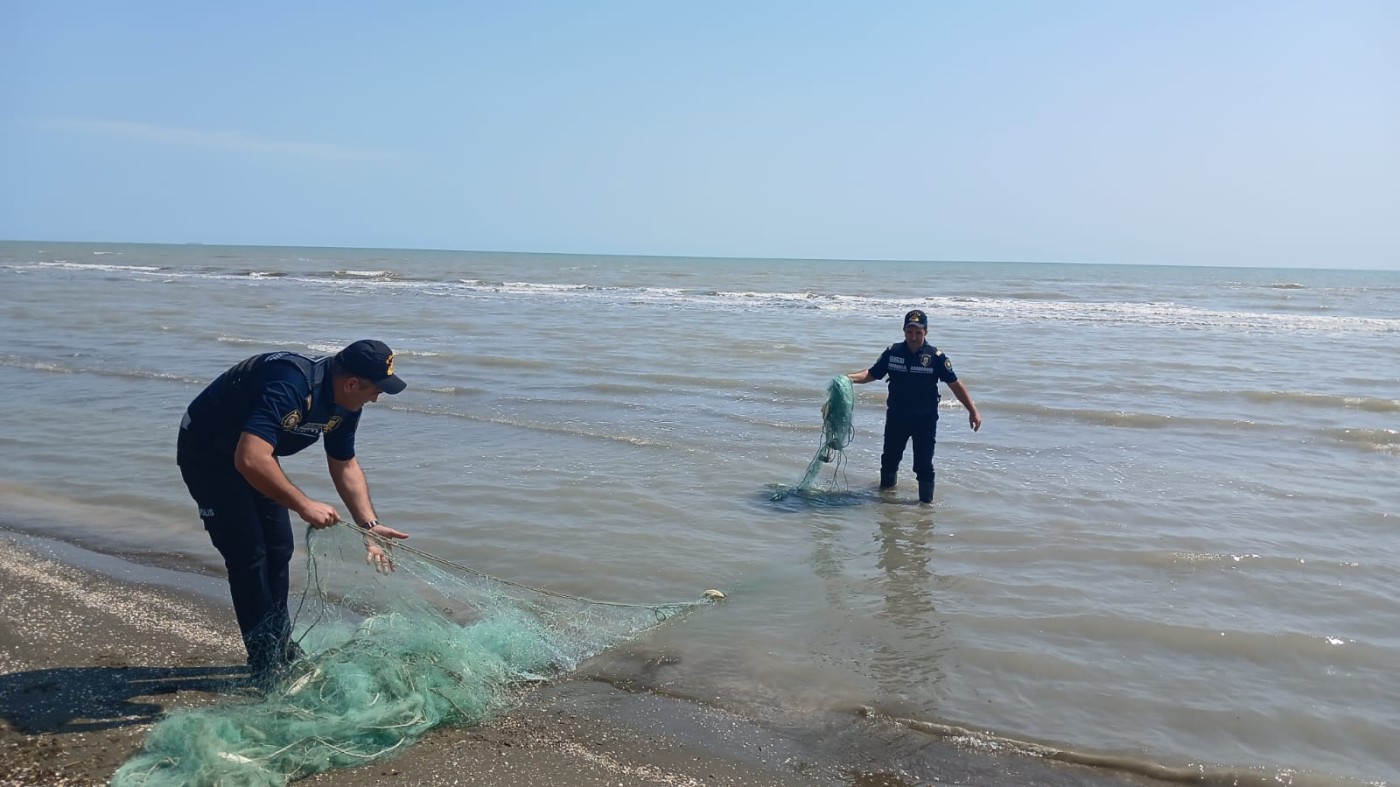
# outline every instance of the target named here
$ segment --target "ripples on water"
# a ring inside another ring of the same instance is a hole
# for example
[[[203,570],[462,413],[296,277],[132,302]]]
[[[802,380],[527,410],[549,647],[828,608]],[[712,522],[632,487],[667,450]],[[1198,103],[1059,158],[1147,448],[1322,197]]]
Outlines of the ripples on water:
[[[687,598],[710,586],[731,592],[727,605],[637,644],[665,659],[602,658],[591,670],[825,735],[830,716],[931,734],[970,751],[1009,749],[1166,778],[1205,772],[1220,781],[1320,784],[1395,778],[1400,687],[1388,672],[1397,659],[1400,485],[1394,484],[1400,407],[1400,273],[995,264],[700,260],[342,250],[0,244],[7,415],[0,503],[8,520],[47,521],[68,533],[212,561],[170,459],[179,413],[202,384],[245,355],[279,348],[326,354],[359,337],[381,336],[395,348],[410,391],[372,406],[357,442],[382,514],[413,534],[416,546],[509,578],[587,595],[641,601]],[[917,506],[908,465],[893,497],[876,492],[883,386],[858,386],[855,441],[831,493],[787,495],[817,448],[825,386],[831,375],[866,367],[898,333],[899,314],[917,305],[934,315],[932,333],[980,404],[987,425],[975,435],[950,395],[941,410],[936,505]],[[318,457],[289,459],[290,474],[312,494],[334,499]],[[886,753],[913,775],[937,773],[936,762],[888,740]]]

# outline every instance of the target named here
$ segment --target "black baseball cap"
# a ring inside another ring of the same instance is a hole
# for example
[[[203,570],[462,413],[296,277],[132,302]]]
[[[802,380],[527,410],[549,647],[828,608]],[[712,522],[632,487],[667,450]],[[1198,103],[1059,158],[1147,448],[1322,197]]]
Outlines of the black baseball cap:
[[[916,309],[908,312],[904,318],[904,327],[916,326],[927,330],[928,326],[928,320],[924,311]]]
[[[394,353],[385,343],[375,340],[358,340],[344,348],[335,357],[335,362],[353,375],[370,380],[386,394],[398,394],[406,388],[406,383],[394,373]]]

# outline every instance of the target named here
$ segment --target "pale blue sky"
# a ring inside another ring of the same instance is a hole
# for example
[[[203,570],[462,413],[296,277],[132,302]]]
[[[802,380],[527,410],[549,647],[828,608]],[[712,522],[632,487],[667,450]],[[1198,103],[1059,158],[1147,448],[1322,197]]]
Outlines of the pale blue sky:
[[[1400,0],[1005,2],[441,2],[115,2],[0,0],[0,239],[389,247],[720,256],[1261,265],[1400,268]]]

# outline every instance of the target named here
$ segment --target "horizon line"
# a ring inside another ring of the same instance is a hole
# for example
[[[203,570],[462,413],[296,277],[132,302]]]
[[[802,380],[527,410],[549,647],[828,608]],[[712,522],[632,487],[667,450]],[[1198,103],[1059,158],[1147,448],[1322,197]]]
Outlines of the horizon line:
[[[64,240],[50,239],[22,239],[4,238],[0,243],[23,243],[32,244],[51,243],[97,245],[154,246],[203,246],[233,248],[333,249],[363,251],[412,251],[479,254],[509,254],[543,256],[605,257],[643,259],[693,259],[804,262],[835,262],[1021,265],[1129,265],[1134,266],[1221,269],[1239,268],[1244,269],[1332,270],[1400,272],[1400,263],[1393,267],[1316,267],[1288,264],[1255,264],[1243,263],[1229,264],[1036,260],[956,259],[760,256],[641,253],[536,251],[501,249],[458,249],[424,246],[371,246],[205,242],[197,241],[173,242]]]

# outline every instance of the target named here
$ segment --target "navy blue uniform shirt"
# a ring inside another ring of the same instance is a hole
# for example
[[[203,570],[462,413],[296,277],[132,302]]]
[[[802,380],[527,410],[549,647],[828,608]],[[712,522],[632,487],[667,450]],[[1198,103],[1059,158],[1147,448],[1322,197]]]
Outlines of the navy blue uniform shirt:
[[[247,431],[273,444],[275,456],[290,456],[314,443],[324,434],[326,454],[341,461],[355,457],[354,438],[361,413],[348,411],[334,404],[331,358],[312,359],[292,353],[280,352],[251,357],[225,372],[196,397],[187,410],[180,439],[180,460],[231,460],[242,433]]]
[[[926,343],[917,351],[910,351],[907,344],[901,341],[887,348],[868,372],[873,379],[882,379],[889,375],[887,407],[891,414],[906,415],[936,415],[940,398],[938,382],[951,383],[958,379],[948,358],[934,346]]]

